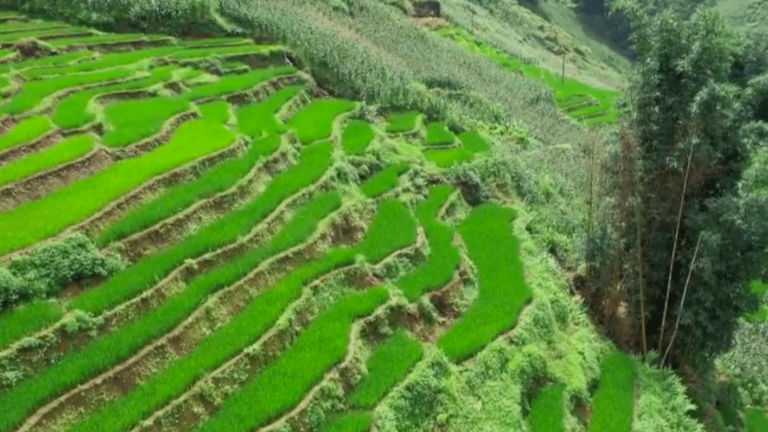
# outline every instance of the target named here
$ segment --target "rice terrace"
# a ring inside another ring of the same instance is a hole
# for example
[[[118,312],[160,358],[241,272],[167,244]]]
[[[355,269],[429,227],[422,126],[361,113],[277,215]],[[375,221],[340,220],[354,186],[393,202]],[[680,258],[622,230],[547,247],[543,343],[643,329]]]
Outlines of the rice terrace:
[[[554,205],[570,217],[555,173],[528,178],[493,166],[503,133],[516,139],[521,151],[540,152],[520,164],[542,167],[577,144],[562,144],[556,152],[537,150],[533,132],[519,125],[501,127],[444,116],[439,104],[378,106],[334,88],[332,79],[297,50],[306,39],[244,31],[215,12],[214,20],[230,32],[189,31],[183,34],[133,28],[113,33],[85,19],[56,21],[54,12],[8,0],[0,14],[0,432],[309,431],[488,431],[559,432],[702,431],[680,377],[669,371],[644,360],[607,331],[597,331],[585,294],[568,288],[571,269],[555,251],[575,230],[541,214],[533,205],[464,170],[472,164],[526,185],[541,205]],[[595,135],[619,122],[621,90],[599,88],[528,63],[472,34],[458,18],[434,29],[414,27],[423,37],[497,72],[499,77],[551,89],[547,97],[530,97],[568,130]],[[751,432],[767,421],[763,410],[752,406],[741,423]],[[352,13],[354,2],[332,2],[334,12]],[[434,91],[452,101],[451,84]]]

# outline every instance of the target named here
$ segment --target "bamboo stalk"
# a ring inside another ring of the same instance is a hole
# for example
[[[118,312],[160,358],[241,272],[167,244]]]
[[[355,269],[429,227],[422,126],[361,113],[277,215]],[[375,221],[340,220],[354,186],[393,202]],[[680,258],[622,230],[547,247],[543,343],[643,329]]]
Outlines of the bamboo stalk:
[[[689,284],[692,274],[699,248],[701,240],[701,235],[700,233],[690,267],[686,282],[684,289],[683,295],[680,306],[679,311],[674,330],[672,336],[671,340],[663,357],[661,361],[662,368],[665,360],[670,351],[676,336],[678,329],[686,296]]]
[[[661,352],[666,319],[668,308],[669,297],[671,289],[673,269],[677,246],[680,227],[686,192],[693,150],[696,141],[692,142],[688,157],[683,189],[679,209],[677,224],[675,232],[672,253],[670,259],[670,266],[667,290],[665,300],[665,304],[660,334],[658,351]]]

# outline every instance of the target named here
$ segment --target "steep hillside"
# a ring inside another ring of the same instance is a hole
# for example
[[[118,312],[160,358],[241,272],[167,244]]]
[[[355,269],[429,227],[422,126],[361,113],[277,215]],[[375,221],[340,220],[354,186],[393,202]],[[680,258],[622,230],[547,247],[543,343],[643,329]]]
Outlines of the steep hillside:
[[[571,72],[559,77],[550,67],[560,48],[547,49],[538,60],[489,40],[493,26],[509,26],[485,9],[480,31],[467,26],[458,2],[446,2],[447,21],[415,20],[396,6],[372,0],[325,2],[299,1],[33,1],[4,0],[0,21],[0,402],[0,431],[507,431],[699,431],[703,428],[687,413],[693,408],[678,377],[616,349],[592,322],[569,280],[583,252],[588,190],[592,190],[591,160],[607,139],[605,129],[619,117],[621,92],[618,75],[561,34],[555,41],[588,68],[604,69],[607,79],[596,83],[592,72]]]

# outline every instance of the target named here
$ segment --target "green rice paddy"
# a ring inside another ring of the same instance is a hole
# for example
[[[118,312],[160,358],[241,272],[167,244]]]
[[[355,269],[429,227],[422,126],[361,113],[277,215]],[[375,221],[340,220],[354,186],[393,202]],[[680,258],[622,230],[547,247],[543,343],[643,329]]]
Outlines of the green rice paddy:
[[[361,191],[370,198],[375,198],[383,194],[392,190],[396,187],[398,181],[401,174],[408,170],[408,165],[404,163],[397,163],[385,167],[361,185]]]
[[[745,416],[746,430],[748,432],[761,432],[768,431],[768,415],[765,411],[758,408],[754,408],[748,411],[747,411]]]
[[[157,96],[159,97],[123,101],[114,103],[107,106],[104,113],[109,128],[103,139],[105,145],[111,147],[122,147],[136,143],[157,133],[161,130],[164,124],[174,116],[190,109],[190,103],[183,99],[167,96]]]
[[[391,133],[401,133],[410,132],[416,129],[417,124],[420,117],[420,113],[413,111],[402,113],[397,113],[390,115],[387,119],[387,123],[386,132]]]
[[[438,342],[438,346],[454,361],[462,361],[475,354],[499,335],[513,326],[522,308],[531,298],[532,292],[523,279],[523,267],[518,256],[518,243],[511,231],[511,222],[514,217],[514,211],[494,204],[487,203],[474,208],[467,219],[459,227],[460,234],[467,246],[470,259],[474,262],[479,274],[479,295],[470,308]]]
[[[87,135],[79,135],[65,140],[53,146],[47,148],[39,152],[31,154],[23,158],[14,160],[6,164],[0,166],[0,186],[23,179],[32,175],[74,160],[88,153],[94,146],[94,141],[93,136]]]
[[[443,124],[438,122],[434,122],[427,125],[427,134],[423,145],[430,147],[441,146],[448,146],[453,145],[455,141],[455,137],[453,133],[449,131],[447,127]]]
[[[602,363],[599,386],[593,398],[591,422],[587,432],[631,432],[633,417],[635,368],[633,361],[627,354],[619,351],[612,351]]]
[[[331,135],[335,118],[342,114],[353,110],[356,106],[355,102],[339,99],[320,99],[313,102],[297,113],[289,120],[287,126],[296,131],[299,140],[304,144],[308,144],[319,140],[328,139]]]
[[[288,86],[279,90],[263,101],[244,106],[237,111],[237,116],[239,129],[245,134],[255,138],[262,136],[264,134],[271,134],[284,132],[285,128],[275,117],[279,110],[292,98],[301,92],[304,86]]]
[[[371,414],[360,411],[354,411],[335,417],[321,427],[320,432],[364,432],[369,430],[372,422]]]
[[[244,74],[239,74],[225,75],[215,82],[209,83],[201,84],[192,88],[181,96],[184,100],[191,101],[212,97],[216,97],[251,89],[258,85],[270,79],[294,73],[296,69],[290,66],[283,66],[266,69],[260,69]]]
[[[350,120],[345,127],[342,138],[343,147],[346,153],[352,155],[363,154],[373,140],[375,135],[374,131],[370,124],[362,120]]]
[[[47,132],[51,130],[53,126],[47,117],[39,116],[34,116],[23,120],[6,133],[0,136],[0,152],[34,140],[42,136]]]
[[[534,400],[528,418],[528,422],[532,432],[565,432],[564,417],[565,411],[564,390],[564,386],[560,384],[554,384],[546,387],[538,392]]]

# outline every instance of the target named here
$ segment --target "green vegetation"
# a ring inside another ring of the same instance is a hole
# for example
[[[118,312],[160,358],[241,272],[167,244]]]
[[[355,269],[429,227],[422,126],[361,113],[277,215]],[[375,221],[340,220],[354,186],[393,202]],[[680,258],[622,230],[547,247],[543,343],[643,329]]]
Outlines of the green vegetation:
[[[411,272],[398,279],[396,284],[409,300],[414,301],[427,292],[440,288],[449,282],[460,262],[459,252],[452,243],[455,231],[452,227],[438,220],[438,213],[454,190],[450,185],[440,185],[430,188],[428,198],[417,206],[417,216],[425,232],[430,249],[430,253],[425,262]]]
[[[29,70],[35,68],[63,65],[90,57],[94,55],[94,53],[89,51],[79,51],[77,52],[69,53],[30,59],[17,62],[13,62],[0,65],[0,72],[4,73],[14,71],[18,71]]]
[[[337,116],[355,109],[356,103],[351,101],[340,99],[321,99],[314,101],[297,113],[288,122],[288,127],[296,131],[299,139],[303,144],[308,144],[318,140],[327,139],[331,136],[334,120]]]
[[[437,146],[446,146],[453,145],[455,141],[455,137],[453,133],[449,131],[443,123],[434,122],[427,125],[427,134],[423,145],[430,147]]]
[[[415,130],[421,113],[414,111],[410,111],[403,113],[398,113],[390,115],[387,120],[388,124],[386,130],[389,133],[401,133],[410,132]]]
[[[369,430],[372,422],[371,414],[360,411],[354,411],[335,417],[321,427],[320,432],[365,432]]]
[[[226,101],[213,101],[198,106],[201,113],[202,117],[220,124],[224,124],[228,123],[230,118],[229,105]]]
[[[522,306],[530,300],[532,292],[523,279],[523,268],[518,255],[518,245],[509,225],[514,216],[513,210],[487,203],[475,208],[459,228],[461,236],[466,244],[470,258],[477,268],[479,280],[479,295],[470,308],[447,333],[442,336],[437,344],[453,361],[462,361],[475,354],[504,331],[509,329],[516,321]]]
[[[565,408],[564,393],[564,386],[559,384],[551,385],[539,391],[532,405],[528,420],[532,432],[565,432],[565,427],[563,421]]]
[[[49,41],[50,44],[55,47],[62,47],[76,45],[96,45],[126,42],[137,42],[147,40],[153,40],[158,38],[141,34],[121,33],[119,34],[104,34],[85,37],[59,38]]]
[[[350,329],[354,320],[369,314],[387,299],[389,293],[383,288],[373,288],[363,292],[351,294],[341,299],[312,323],[297,339],[291,348],[244,386],[244,388],[227,399],[221,409],[195,430],[202,431],[220,431],[224,430],[232,432],[249,431],[280,414],[296,404],[301,398],[323,375],[328,369],[343,359],[347,351]]]
[[[26,38],[34,38],[45,39],[60,36],[72,36],[91,31],[89,29],[82,27],[77,27],[69,26],[67,27],[63,27],[46,30],[37,30],[21,32],[6,33],[0,34],[0,43],[5,44],[11,44],[19,40]]]
[[[763,432],[768,430],[768,416],[764,410],[758,408],[755,408],[748,410],[745,416],[746,424],[746,428],[747,432]]]
[[[365,183],[360,186],[361,191],[367,196],[371,198],[375,198],[395,188],[401,174],[408,170],[408,164],[404,163],[399,163],[397,164],[392,164],[387,166],[369,178]]]
[[[420,342],[412,337],[405,330],[398,330],[374,350],[367,362],[368,375],[361,381],[350,395],[349,399],[352,406],[359,408],[371,409],[391,390],[422,357],[422,348]]]
[[[370,225],[368,234],[360,246],[360,250],[371,263],[376,263],[382,260],[395,251],[414,243],[416,239],[416,221],[410,211],[397,199],[390,199],[381,202],[378,206],[377,213]]]
[[[16,94],[9,100],[0,105],[0,114],[16,115],[37,107],[46,97],[50,96],[58,91],[69,88],[108,81],[112,81],[127,78],[132,74],[132,70],[119,68],[110,70],[64,76],[40,81],[33,81],[24,83],[20,92]]]
[[[52,21],[48,22],[44,21],[39,21],[37,22],[18,22],[4,23],[0,24],[0,32],[4,33],[17,32],[26,32],[40,30],[47,30],[61,28],[65,28],[69,25],[65,23]]]
[[[186,39],[180,41],[180,44],[185,47],[219,46],[244,45],[249,45],[253,44],[253,40],[244,38],[232,37],[219,37],[215,38]]]
[[[186,60],[216,56],[231,56],[267,52],[281,48],[279,46],[267,45],[256,45],[250,44],[248,45],[243,45],[216,47],[194,48],[190,48],[173,53],[171,57],[178,60]]]
[[[269,184],[266,190],[245,205],[208,225],[160,253],[144,258],[128,269],[112,278],[97,288],[85,292],[72,301],[71,307],[95,313],[101,312],[134,296],[151,286],[186,260],[197,257],[238,240],[265,218],[284,200],[316,181],[330,167],[332,145],[328,143],[319,143],[303,151],[301,161],[291,169],[283,172],[275,177]]]
[[[148,88],[161,83],[169,81],[173,78],[173,72],[177,70],[177,66],[167,66],[150,70],[151,75],[146,78],[128,81],[117,84],[102,86],[74,93],[59,101],[52,117],[53,122],[59,127],[63,129],[70,129],[84,126],[96,119],[96,114],[88,109],[90,103],[93,98],[99,95],[114,92],[134,90]]]
[[[555,91],[555,100],[561,109],[572,108],[574,98],[593,101],[594,105],[566,112],[572,118],[584,120],[585,125],[614,122],[618,117],[618,109],[614,104],[615,99],[619,96],[620,92],[593,87],[571,78],[563,80],[561,76],[552,72],[547,69],[526,63],[486,43],[478,41],[474,35],[461,28],[455,27],[444,27],[437,32],[454,40],[469,50],[484,56],[497,63],[506,70],[522,72],[525,76],[536,78]]]
[[[136,143],[157,133],[161,130],[165,122],[174,116],[191,108],[188,101],[177,97],[159,96],[157,97],[122,101],[108,105],[105,109],[104,114],[109,128],[103,138],[104,144],[111,147],[122,147]]]
[[[466,131],[457,136],[463,145],[462,147],[458,147],[434,149],[425,149],[424,154],[428,159],[434,162],[441,168],[449,167],[455,164],[461,163],[472,159],[476,154],[488,151],[491,145],[476,131]]]
[[[103,246],[122,239],[160,222],[197,202],[229,189],[253,169],[255,163],[264,157],[275,152],[280,145],[280,140],[278,136],[272,135],[251,144],[246,154],[241,157],[219,163],[196,179],[170,188],[159,196],[125,215],[101,233],[98,238],[97,243]]]
[[[99,431],[108,430],[114,432],[126,430],[182,392],[208,372],[258,340],[277,320],[282,312],[301,290],[303,280],[292,284],[291,276],[254,299],[228,323],[220,327],[189,354],[181,358],[124,396],[109,404],[69,430],[73,432]],[[319,196],[298,210],[291,219],[269,243],[227,263],[222,264],[188,284],[185,293],[202,291],[209,292],[234,284],[266,259],[299,244],[316,230],[321,220],[340,207],[341,199],[337,193],[333,192]]]
[[[35,116],[24,119],[20,122],[9,131],[0,137],[0,151],[1,151],[35,140],[51,130],[53,126],[49,118],[41,116]]]
[[[283,106],[293,97],[303,90],[304,86],[289,86],[281,89],[276,92],[263,101],[245,106],[241,108],[237,111],[238,125],[241,132],[252,137],[259,137],[265,134],[281,133],[285,129],[283,125],[279,123],[275,116]]]
[[[248,90],[263,82],[279,76],[288,75],[296,72],[296,68],[289,66],[283,66],[265,69],[260,69],[244,74],[225,75],[215,82],[203,84],[193,87],[188,91],[183,93],[180,97],[188,101],[192,101],[204,98],[226,95],[225,94]]]
[[[343,147],[346,153],[352,155],[358,155],[363,154],[374,138],[375,135],[373,129],[370,124],[363,120],[352,120],[347,123],[342,136]]]
[[[94,138],[90,135],[79,135],[67,139],[53,146],[46,148],[39,152],[31,154],[23,158],[14,160],[4,165],[0,166],[0,186],[13,182],[64,163],[72,161],[88,153],[94,146]]]
[[[107,54],[97,58],[67,66],[55,68],[41,68],[29,70],[23,73],[24,77],[32,79],[40,77],[56,75],[65,75],[92,71],[129,65],[142,61],[164,56],[181,49],[176,46],[169,46],[142,50],[114,53]]]
[[[588,432],[630,432],[632,427],[633,415],[635,370],[632,359],[624,353],[619,351],[613,351],[604,360],[601,366],[601,373],[599,387],[593,398],[591,421]]]
[[[29,329],[40,329],[53,322],[60,320],[65,315],[62,309],[57,303],[47,300],[39,299],[0,314],[0,346],[1,349],[27,335]]]
[[[42,240],[94,214],[112,201],[153,177],[210,153],[224,148],[234,143],[234,135],[219,125],[205,120],[186,122],[175,133],[169,142],[140,157],[123,160],[92,176],[75,182],[38,200],[26,203],[0,214],[0,255]]]
[[[754,312],[746,314],[745,319],[752,323],[768,322],[768,284],[758,280],[750,282],[750,290],[758,299],[758,310]]]

